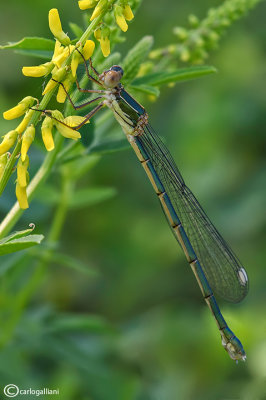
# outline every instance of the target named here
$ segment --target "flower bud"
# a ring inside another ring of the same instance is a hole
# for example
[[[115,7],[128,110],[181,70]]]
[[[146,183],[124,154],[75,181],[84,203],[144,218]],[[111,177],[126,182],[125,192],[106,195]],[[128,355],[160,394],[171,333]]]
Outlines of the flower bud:
[[[105,58],[106,57],[110,54],[110,39],[109,41],[110,30],[106,25],[102,30],[101,28],[101,33],[100,44],[102,52]]]
[[[3,117],[7,120],[9,120],[17,118],[21,116],[33,105],[36,100],[36,99],[30,96],[28,96],[18,103],[18,105],[7,111],[3,113]]]
[[[16,130],[13,130],[9,132],[4,136],[2,141],[0,145],[0,155],[2,155],[8,151],[15,143],[17,139],[18,133]]]
[[[101,30],[102,29],[98,28],[94,31],[94,37],[97,38],[95,39],[99,41],[101,37]]]
[[[81,10],[85,10],[90,8],[94,8],[96,5],[98,0],[81,0],[79,1],[78,2],[79,7]]]
[[[56,39],[58,39],[60,43],[61,43],[64,45],[68,45],[70,44],[70,40],[67,34],[63,32],[58,10],[54,8],[49,11],[49,26],[51,31]]]
[[[22,187],[20,186],[18,182],[16,184],[16,194],[17,200],[21,209],[27,209],[29,207],[28,202],[26,190],[26,186]]]
[[[5,168],[10,155],[10,153],[6,153],[1,156],[0,157],[0,179],[1,179],[4,173]]]
[[[31,145],[34,140],[35,136],[35,127],[32,125],[30,125],[26,130],[22,137],[21,154],[21,158],[23,162],[25,161],[27,154],[28,151]]]
[[[95,8],[91,17],[90,20],[91,21],[93,20],[100,15],[104,8],[108,3],[107,0],[100,0]]]
[[[50,151],[54,149],[54,142],[52,132],[53,125],[53,121],[51,117],[46,116],[44,120],[43,121],[41,129],[42,134],[42,138],[47,151]]]
[[[28,176],[27,172],[29,164],[29,158],[27,154],[24,163],[21,158],[19,160],[17,166],[17,180],[18,184],[22,187],[26,187],[28,183]]]
[[[134,15],[131,8],[129,4],[127,4],[123,9],[123,14],[124,16],[127,21],[131,21],[134,17]]]
[[[120,6],[116,6],[115,8],[115,12],[114,12],[117,25],[118,25],[123,32],[126,32],[128,30],[128,26],[126,22],[126,20],[123,13],[123,8]]]

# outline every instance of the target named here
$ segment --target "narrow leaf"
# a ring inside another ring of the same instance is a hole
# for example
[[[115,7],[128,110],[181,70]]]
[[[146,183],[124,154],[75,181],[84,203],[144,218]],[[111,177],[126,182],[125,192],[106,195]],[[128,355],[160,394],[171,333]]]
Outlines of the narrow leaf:
[[[134,79],[131,85],[144,85],[159,86],[163,84],[166,84],[174,82],[183,81],[193,79],[207,75],[217,72],[215,68],[211,66],[198,66],[196,67],[191,67],[169,72],[160,72],[149,74],[145,76]]]
[[[131,88],[133,90],[150,95],[153,95],[157,97],[159,96],[160,92],[158,88],[153,86],[145,85],[129,85],[128,88],[130,92]]]
[[[92,153],[99,154],[106,154],[115,152],[120,151],[127,150],[131,147],[130,146],[126,139],[118,139],[120,140],[115,140],[103,142],[95,145],[93,146],[89,149],[89,154],[94,154]]]
[[[123,83],[130,83],[136,76],[139,70],[141,64],[146,58],[153,44],[153,36],[145,36],[129,51],[124,60],[122,65],[124,70]]]
[[[71,23],[73,22],[69,23],[70,28],[75,36],[78,38],[82,36],[83,32],[83,30],[75,23]]]
[[[95,188],[88,188],[77,190],[73,195],[69,201],[69,204],[70,208],[75,209],[91,206],[96,204],[100,202],[108,200],[116,195],[116,191],[114,188],[108,187],[99,187]]]
[[[51,261],[55,263],[64,267],[66,267],[82,273],[89,276],[93,277],[99,275],[99,271],[76,259],[70,256],[63,253],[59,253],[58,250],[50,255],[51,259]]]
[[[0,50],[5,49],[13,49],[17,52],[41,58],[50,59],[53,53],[55,42],[49,39],[37,37],[26,37],[17,42],[11,42],[6,45],[0,45]]]
[[[110,331],[111,328],[107,321],[103,317],[96,315],[72,315],[70,314],[62,315],[55,317],[54,321],[50,321],[50,326],[49,330],[60,332],[73,331],[80,333],[81,331],[90,333],[95,332],[103,332]]]

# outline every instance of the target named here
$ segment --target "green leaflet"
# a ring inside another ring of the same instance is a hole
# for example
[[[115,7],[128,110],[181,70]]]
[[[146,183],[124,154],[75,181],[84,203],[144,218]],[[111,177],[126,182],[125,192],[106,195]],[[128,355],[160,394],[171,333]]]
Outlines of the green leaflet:
[[[15,232],[13,237],[12,238],[12,234],[5,238],[1,240],[0,247],[0,255],[3,255],[13,253],[18,251],[23,250],[41,243],[45,236],[41,235],[32,235],[24,236],[20,237],[19,234],[21,232]],[[26,231],[21,231],[24,232]]]
[[[120,151],[126,150],[130,148],[129,144],[125,138],[121,139],[115,140],[109,140],[105,142],[102,142],[93,146],[89,149],[89,154],[101,154],[101,155],[115,152]]]
[[[148,85],[153,86],[159,86],[165,84],[193,79],[207,75],[217,72],[215,68],[211,66],[199,66],[195,67],[192,67],[180,69],[174,71],[168,72],[160,72],[149,74],[145,76],[137,78],[132,82],[132,86]]]
[[[6,45],[0,45],[0,50],[7,49],[14,49],[17,53],[25,55],[32,56],[36,57],[50,60],[52,56],[54,48],[55,42],[54,40],[47,39],[39,37],[26,37],[17,42],[11,42]]]
[[[132,90],[141,92],[149,95],[153,95],[157,97],[159,96],[160,92],[158,88],[150,85],[146,85],[142,84],[143,85],[129,85],[127,88],[129,92]]]

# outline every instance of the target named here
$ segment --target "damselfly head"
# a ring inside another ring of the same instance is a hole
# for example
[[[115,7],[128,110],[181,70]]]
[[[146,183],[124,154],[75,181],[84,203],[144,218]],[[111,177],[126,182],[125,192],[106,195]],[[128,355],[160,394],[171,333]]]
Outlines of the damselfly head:
[[[99,78],[104,84],[107,88],[113,88],[117,86],[121,79],[123,75],[123,69],[119,66],[117,65],[113,65],[109,70],[105,71],[101,74]]]

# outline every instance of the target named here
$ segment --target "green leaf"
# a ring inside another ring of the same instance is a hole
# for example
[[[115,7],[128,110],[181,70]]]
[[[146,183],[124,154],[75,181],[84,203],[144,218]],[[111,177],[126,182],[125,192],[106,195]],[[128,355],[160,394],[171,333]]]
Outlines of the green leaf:
[[[54,186],[50,185],[46,183],[46,184],[41,186],[37,193],[36,198],[37,199],[41,202],[45,204],[51,205],[55,205],[58,204],[61,198],[61,195],[58,189]]]
[[[47,39],[38,37],[26,37],[21,40],[17,42],[10,42],[6,45],[0,45],[0,50],[5,49],[14,49],[18,53],[22,54],[50,60],[52,56],[55,44],[54,40]]]
[[[76,259],[70,256],[63,253],[59,253],[58,250],[50,255],[51,261],[58,264],[58,265],[62,265],[64,267],[70,268],[89,276],[92,277],[99,275],[99,271]]]
[[[158,88],[153,86],[145,85],[130,85],[126,88],[128,88],[130,92],[131,88],[133,90],[150,95],[153,95],[157,97],[159,96],[160,92]]]
[[[96,333],[110,331],[112,327],[108,323],[106,319],[100,316],[96,315],[75,315],[67,314],[63,315],[57,315],[54,321],[50,321],[49,326],[49,330],[60,332],[71,331],[75,331],[79,333],[83,331],[84,332],[90,332],[88,333],[98,332]]]
[[[75,36],[78,38],[79,38],[83,35],[83,31],[80,27],[80,26],[75,23],[70,22],[69,24],[70,28]]]
[[[69,207],[73,209],[77,209],[79,208],[91,206],[99,203],[100,202],[108,200],[116,195],[116,191],[114,188],[110,187],[97,187],[92,188],[89,188],[81,189],[74,192],[72,197],[69,201]]]
[[[169,72],[160,72],[149,74],[145,76],[134,79],[132,83],[133,86],[138,85],[136,86],[143,85],[159,86],[165,84],[193,79],[207,75],[217,72],[215,68],[211,66],[199,66],[195,67],[191,67]]]
[[[0,245],[9,242],[11,240],[18,239],[22,237],[24,237],[30,234],[31,234],[35,227],[34,224],[30,224],[30,228],[25,230],[20,231],[16,231],[12,233],[4,238],[0,240]]]
[[[149,53],[153,44],[153,36],[145,36],[129,51],[124,60],[122,66],[124,70],[123,83],[127,84],[133,80],[136,76],[139,70],[141,63],[145,60]]]
[[[130,148],[130,146],[126,139],[121,139],[117,140],[111,140],[97,144],[93,146],[89,149],[89,154],[94,154],[92,153],[99,154],[107,154],[115,152],[120,151],[126,150]]]
[[[18,251],[23,250],[41,243],[41,242],[44,238],[44,236],[42,235],[28,235],[30,236],[23,237],[16,239],[12,240],[8,240],[7,242],[0,244],[0,255],[3,255],[13,253]]]

